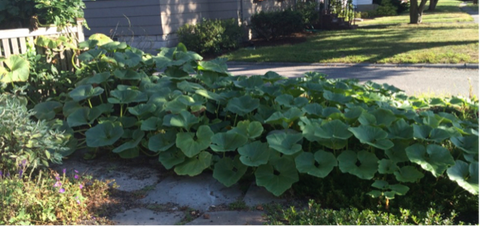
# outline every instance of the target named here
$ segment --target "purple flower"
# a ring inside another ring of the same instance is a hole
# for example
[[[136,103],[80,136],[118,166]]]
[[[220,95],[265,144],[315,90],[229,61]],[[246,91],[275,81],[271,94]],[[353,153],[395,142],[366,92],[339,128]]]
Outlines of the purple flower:
[[[76,173],[74,177],[74,178],[78,180],[79,178],[79,177]]]
[[[21,166],[25,166],[26,164],[26,160],[23,160],[21,164],[23,165]]]
[[[0,177],[4,176],[3,175],[3,173],[0,169]]]
[[[66,168],[65,168],[62,170],[63,174],[66,174]]]
[[[61,182],[57,181],[54,185],[54,187],[60,187],[62,185]]]
[[[79,184],[79,188],[82,189],[83,187],[83,185],[81,184]]]
[[[20,169],[19,172],[19,178],[21,178],[23,173],[23,170]]]
[[[60,188],[59,193],[64,193],[65,191],[65,189],[64,188]]]
[[[60,179],[59,175],[57,174],[56,173],[55,178],[58,182]]]
[[[76,198],[76,201],[79,205],[81,203],[78,196],[74,197]]]

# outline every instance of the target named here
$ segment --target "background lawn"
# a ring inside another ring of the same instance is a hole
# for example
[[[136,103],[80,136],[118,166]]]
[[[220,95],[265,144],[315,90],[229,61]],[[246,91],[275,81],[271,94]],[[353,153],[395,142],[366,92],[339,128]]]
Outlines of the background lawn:
[[[428,21],[449,21],[448,17],[459,19],[463,17],[471,18],[468,14],[461,12],[459,7],[460,1],[448,0],[440,0],[437,7],[437,12],[424,16],[425,23],[418,25],[405,24],[391,25],[382,25],[362,27],[354,30],[322,31],[309,37],[306,42],[294,45],[289,45],[255,48],[257,49],[243,49],[224,55],[231,61],[276,62],[360,63],[478,63],[479,35],[479,29],[478,24],[468,23],[428,23]],[[408,18],[408,16],[400,15],[392,18]],[[387,17],[378,19],[387,21]],[[395,20],[391,18],[388,23]]]

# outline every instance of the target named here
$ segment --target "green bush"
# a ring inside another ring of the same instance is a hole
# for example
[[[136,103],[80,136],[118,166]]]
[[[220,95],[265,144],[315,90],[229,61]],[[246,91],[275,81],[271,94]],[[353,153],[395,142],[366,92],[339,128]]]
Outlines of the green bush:
[[[251,20],[250,26],[255,36],[267,40],[273,40],[282,36],[286,36],[303,30],[303,22],[302,15],[300,12],[289,10],[284,11],[270,12],[262,12],[252,15]]]
[[[320,13],[315,9],[318,7],[318,3],[313,1],[308,1],[310,2],[297,2],[296,7],[296,11],[300,13],[301,14],[304,25],[309,26],[310,26],[317,23],[320,17]]]
[[[397,15],[409,9],[409,1],[395,0],[373,0],[373,3],[379,5],[380,7],[385,6],[386,6],[386,9],[381,9],[381,12],[385,12],[390,15],[385,15],[381,14],[378,16],[384,16]],[[395,12],[395,14],[392,14],[392,10],[396,11]]]
[[[392,4],[390,0],[382,0],[381,4],[380,5],[375,11],[375,16],[392,16],[397,15],[397,7]]]
[[[457,216],[455,212],[450,213],[450,216],[442,216],[442,214],[431,208],[426,212],[417,212],[413,215],[410,210],[402,209],[401,214],[397,215],[386,212],[368,210],[359,210],[355,208],[342,209],[338,210],[326,209],[322,209],[320,205],[314,202],[314,200],[310,200],[307,209],[296,210],[293,206],[285,210],[278,209],[277,213],[270,211],[272,213],[269,216],[270,224],[279,225],[406,225],[410,224],[441,225],[454,225],[458,223],[453,220]],[[463,222],[459,222],[459,224],[463,224]]]
[[[56,163],[61,163],[61,159],[65,153],[70,149],[66,147],[67,137],[61,132],[52,130],[46,121],[41,120],[37,122],[32,121],[31,118],[35,113],[26,109],[27,100],[19,96],[3,93],[0,97],[0,170],[7,172],[23,161],[28,161],[30,166],[34,168],[49,165],[48,161]]]
[[[189,49],[204,54],[215,53],[219,53],[223,50],[235,49],[239,47],[242,36],[243,29],[233,17],[232,19],[222,20],[214,19],[216,20],[205,19],[200,23],[195,25],[185,24],[176,31],[180,42],[184,44]]]

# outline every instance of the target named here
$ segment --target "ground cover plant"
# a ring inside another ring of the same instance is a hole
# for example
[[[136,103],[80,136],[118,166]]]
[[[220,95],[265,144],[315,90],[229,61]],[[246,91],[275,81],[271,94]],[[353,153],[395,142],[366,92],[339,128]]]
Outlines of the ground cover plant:
[[[311,181],[327,183],[333,178],[349,178],[346,182],[353,182],[361,188],[359,199],[372,203],[378,202],[386,208],[397,208],[393,203],[401,197],[410,197],[418,191],[436,193],[442,184],[455,188],[454,195],[478,198],[478,100],[460,97],[422,99],[407,96],[396,87],[372,83],[360,84],[355,80],[336,80],[319,73],[307,73],[304,77],[288,79],[274,72],[247,77],[230,75],[224,57],[205,62],[200,55],[189,51],[181,44],[174,48],[163,48],[155,57],[123,43],[96,37],[78,45],[86,51],[78,56],[82,63],[76,73],[79,79],[65,93],[35,105],[36,119],[47,121],[59,128],[63,128],[72,143],[91,150],[89,157],[94,157],[99,152],[111,152],[128,159],[143,155],[154,157],[167,169],[172,169],[178,175],[195,176],[205,171],[212,172],[214,178],[226,186],[230,186],[248,176],[277,197],[304,181],[300,178],[309,176]],[[17,67],[8,72],[17,75]],[[452,201],[463,200],[455,197]]]

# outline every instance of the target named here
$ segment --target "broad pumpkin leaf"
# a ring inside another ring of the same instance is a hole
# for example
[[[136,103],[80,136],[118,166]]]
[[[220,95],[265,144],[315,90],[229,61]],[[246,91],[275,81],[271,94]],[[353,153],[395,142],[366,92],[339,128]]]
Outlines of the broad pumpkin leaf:
[[[120,123],[118,122],[112,123],[114,122],[104,122],[93,127],[89,129],[85,132],[86,139],[86,143],[88,147],[100,147],[105,146],[112,145],[123,135],[124,131]]]
[[[237,183],[245,173],[246,172],[248,167],[240,162],[238,154],[233,161],[231,158],[225,157],[221,159],[214,165],[213,176],[216,179],[227,187],[229,187]]]
[[[268,164],[267,163],[272,152],[267,143],[264,143],[260,141],[254,141],[256,142],[249,143],[239,148],[238,149],[238,153],[240,154],[240,158],[239,158],[242,163],[247,166],[256,167],[261,165]]]
[[[355,137],[359,139],[361,143],[367,144],[380,149],[385,150],[392,148],[395,145],[391,141],[387,139],[388,135],[388,133],[381,129],[380,128],[367,125],[361,125],[358,127],[352,127],[347,129],[352,132],[355,136]]]
[[[456,137],[451,137],[451,139],[450,139],[454,145],[462,150],[466,153],[471,154],[478,154],[479,150],[479,137],[474,135],[470,135],[472,136]]]
[[[242,121],[238,122],[236,127],[232,128],[232,131],[239,133],[246,136],[250,139],[254,139],[258,137],[263,133],[264,129],[261,123],[257,121],[253,121],[251,122],[247,120]]]
[[[304,137],[309,141],[311,142],[315,142],[319,140],[320,139],[316,136],[315,135],[315,129],[321,125],[322,121],[322,119],[313,119],[305,117],[300,117],[300,119],[298,123],[299,126],[303,136]]]
[[[42,102],[37,104],[33,109],[36,118],[40,120],[50,120],[54,118],[56,114],[55,110],[63,106],[62,105],[62,104],[56,101],[45,101],[47,102]]]
[[[81,86],[77,86],[76,88],[69,92],[69,96],[75,101],[79,101],[97,96],[103,93],[104,91],[105,90],[100,87],[95,87],[95,88],[91,85],[79,85]]]
[[[316,117],[321,116],[323,111],[323,107],[320,104],[316,103],[312,103],[310,104],[306,104],[302,109],[303,112],[310,115],[311,116]]]
[[[466,190],[472,194],[477,195],[479,192],[479,188],[478,184],[479,180],[479,167],[478,162],[472,163],[469,164],[465,162],[460,160],[456,160],[455,165],[447,169],[447,174],[451,181],[455,181],[458,185]]]
[[[371,112],[372,114],[376,119],[376,125],[378,126],[382,126],[389,127],[397,118],[392,111],[383,108],[379,108]]]
[[[402,182],[416,182],[420,180],[420,179],[424,177],[424,174],[418,170],[413,166],[404,166],[399,169],[399,170],[394,172],[394,174],[396,178],[397,181]]]
[[[393,174],[394,172],[399,170],[399,168],[394,161],[393,161],[389,159],[381,159],[383,160],[379,160],[378,163],[379,165],[378,172],[382,174]]]
[[[258,186],[262,186],[266,188],[270,192],[276,196],[279,196],[289,189],[293,184],[299,180],[298,174],[294,161],[284,155],[283,157],[277,158],[269,162],[269,164],[259,166],[255,171],[256,183]]]
[[[260,103],[258,99],[255,99],[250,96],[246,95],[239,98],[235,97],[229,100],[226,109],[227,110],[238,115],[243,116],[251,112],[259,107],[259,103]]]
[[[296,167],[300,173],[304,173],[321,178],[325,178],[333,169],[337,165],[337,161],[333,153],[324,151],[322,150],[318,150],[313,154],[309,152],[304,152],[299,155],[295,158]]]
[[[151,104],[147,104],[141,103],[143,104],[139,104],[133,107],[129,107],[128,110],[130,114],[137,116],[142,116],[151,113],[155,112],[156,108],[156,105],[149,103]]]
[[[374,154],[367,151],[361,151],[357,153],[353,151],[348,150],[342,152],[337,158],[339,165],[340,170],[345,173],[349,173],[358,177],[362,179],[366,179],[368,180],[373,178],[375,174],[378,170],[378,159]]]
[[[271,148],[282,153],[286,155],[292,155],[302,150],[302,146],[298,143],[303,139],[303,137],[301,133],[288,133],[285,131],[272,131],[266,138],[268,143],[270,147]]]
[[[201,125],[196,133],[187,132],[183,132],[177,133],[176,138],[176,146],[181,149],[185,156],[190,158],[196,155],[210,146],[211,139],[214,134],[208,125]]]
[[[390,126],[388,128],[389,131],[388,138],[393,139],[397,139],[408,140],[413,139],[413,127],[411,126],[402,118],[403,119],[398,120]]]
[[[142,122],[141,126],[141,130],[146,131],[155,131],[159,129],[162,125],[163,124],[163,120],[161,118],[155,117],[150,117]]]
[[[199,122],[198,118],[189,112],[187,111],[181,111],[180,114],[174,115],[173,114],[169,120],[168,120],[170,126],[179,127],[186,129],[188,131],[189,131],[191,127]],[[164,121],[164,122],[167,121],[165,116]]]
[[[162,133],[158,133],[150,137],[148,141],[148,147],[150,151],[155,152],[161,152],[165,151],[169,149],[173,146],[175,145],[176,131],[171,129],[167,130]]]
[[[407,155],[411,162],[415,163],[421,166],[425,170],[431,172],[436,178],[442,175],[448,167],[455,164],[455,162],[452,156],[448,150],[440,146],[435,144],[431,144],[426,147],[426,149],[424,145],[418,143],[413,145],[406,148]]]
[[[139,146],[138,145],[144,137],[145,133],[143,131],[139,130],[135,130],[133,133],[132,138],[133,140],[128,141],[119,146],[112,150],[113,153],[120,153],[126,151],[130,149],[135,149]],[[129,154],[131,154],[135,153],[136,152],[132,150],[133,152]],[[128,155],[130,156],[132,155]]]
[[[212,154],[209,153],[205,151],[201,151],[197,156],[191,158],[187,158],[184,162],[180,164],[175,166],[174,170],[178,175],[182,175],[195,176],[200,174],[211,165],[212,158]]]
[[[110,96],[112,96],[108,98],[108,102],[110,103],[117,104],[126,104],[140,102],[144,102],[148,100],[146,93],[142,92],[141,91],[132,89],[130,86],[123,85],[119,85],[118,84],[117,89],[110,91]]]
[[[326,90],[323,93],[323,97],[328,100],[331,101],[342,104],[349,103],[352,99],[352,97],[348,96],[343,95],[345,94],[334,93],[330,91]]]
[[[265,120],[265,123],[274,124],[283,124],[285,121],[287,124],[296,120],[301,117],[304,113],[298,108],[297,107],[293,107],[284,112],[280,112],[280,111],[273,113],[269,118]]]
[[[418,125],[414,124],[413,126],[414,130],[414,137],[420,139],[428,141],[433,141],[439,143],[440,143],[449,138],[450,138],[450,134],[444,130],[439,128],[432,128],[431,126],[425,125]]]
[[[1,82],[4,83],[23,82],[27,81],[29,77],[30,67],[29,61],[23,58],[22,56],[18,55],[12,55],[3,61],[6,67],[0,67],[0,72]]]
[[[74,127],[79,126],[92,124],[101,114],[103,112],[101,112],[96,108],[90,109],[92,108],[85,107],[81,107],[83,108],[78,108],[72,113],[67,117],[67,122],[70,127]]]
[[[241,147],[247,143],[248,139],[247,137],[241,134],[234,132],[223,132],[219,133],[216,133],[216,134],[212,136],[210,148],[214,151],[216,152],[220,152],[233,151],[240,147]]]
[[[184,162],[186,157],[185,156],[181,150],[175,147],[173,147],[167,150],[168,151],[159,152],[159,156],[158,159],[161,164],[168,170],[179,164]]]

